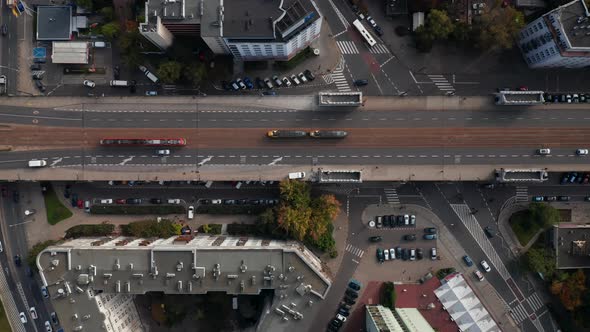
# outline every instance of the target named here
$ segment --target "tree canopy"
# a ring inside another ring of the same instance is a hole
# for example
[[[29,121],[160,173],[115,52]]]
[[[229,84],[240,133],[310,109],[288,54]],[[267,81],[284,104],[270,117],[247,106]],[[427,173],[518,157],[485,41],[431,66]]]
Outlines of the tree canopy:
[[[544,248],[532,248],[527,251],[525,258],[525,261],[527,269],[533,272],[538,272],[542,273],[545,277],[551,278],[555,270],[555,259],[551,252]]]
[[[181,74],[182,66],[179,62],[173,61],[167,61],[160,64],[157,71],[158,76],[163,82],[168,83],[173,83],[177,82],[180,78]]]
[[[485,12],[481,16],[481,20],[475,26],[477,38],[476,43],[480,49],[496,51],[497,50],[509,49],[513,47],[515,37],[524,26],[525,22],[523,13],[511,6],[502,9],[501,0],[497,0],[495,4],[489,11]]]
[[[196,86],[205,78],[206,74],[206,68],[204,64],[200,62],[193,62],[188,65],[185,69],[183,73],[184,78],[188,81],[194,86]]]
[[[118,23],[116,22],[111,22],[106,24],[101,27],[101,32],[108,40],[112,40],[116,38],[119,35],[120,31],[120,27]]]

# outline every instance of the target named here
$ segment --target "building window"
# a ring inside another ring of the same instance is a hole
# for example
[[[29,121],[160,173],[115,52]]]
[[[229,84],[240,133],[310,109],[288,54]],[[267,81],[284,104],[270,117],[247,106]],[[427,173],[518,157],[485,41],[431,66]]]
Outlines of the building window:
[[[540,22],[539,21],[537,25],[539,29],[542,29],[543,27],[542,23]]]

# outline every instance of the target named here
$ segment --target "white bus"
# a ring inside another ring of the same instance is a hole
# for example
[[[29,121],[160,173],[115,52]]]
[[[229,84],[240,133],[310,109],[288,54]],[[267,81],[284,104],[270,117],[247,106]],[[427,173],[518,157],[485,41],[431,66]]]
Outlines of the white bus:
[[[375,46],[376,42],[372,36],[365,28],[361,22],[358,19],[353,22],[353,24],[355,27],[363,37],[364,39],[370,47]]]

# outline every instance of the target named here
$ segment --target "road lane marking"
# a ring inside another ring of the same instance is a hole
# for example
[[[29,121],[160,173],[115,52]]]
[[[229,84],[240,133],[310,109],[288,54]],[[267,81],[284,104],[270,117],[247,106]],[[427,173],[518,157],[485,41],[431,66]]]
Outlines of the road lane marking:
[[[80,121],[83,119],[81,118],[64,118],[58,117],[40,116],[34,115],[36,116],[30,115],[24,115],[12,114],[0,113],[0,116],[14,117],[27,118],[44,119],[51,120],[55,120],[74,121]]]

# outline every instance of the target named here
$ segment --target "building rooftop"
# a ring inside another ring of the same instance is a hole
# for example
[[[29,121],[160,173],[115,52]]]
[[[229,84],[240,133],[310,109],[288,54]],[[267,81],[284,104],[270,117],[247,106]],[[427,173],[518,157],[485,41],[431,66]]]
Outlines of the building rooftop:
[[[571,269],[586,268],[590,267],[590,225],[581,225],[570,223],[561,223],[554,226],[554,244],[556,259],[556,264],[558,269]]]
[[[256,295],[263,289],[275,289],[275,298],[272,308],[275,312],[267,317],[265,323],[272,327],[274,323],[286,326],[286,321],[297,321],[308,314],[313,303],[324,298],[332,282],[323,271],[319,259],[298,242],[291,242],[219,236],[179,236],[166,239],[141,239],[121,237],[113,238],[88,238],[72,240],[63,244],[46,248],[36,259],[43,282],[47,287],[53,304],[67,332],[82,325],[84,331],[104,331],[105,317],[100,311],[93,294],[134,295],[158,290],[168,294],[204,294],[210,291],[222,291],[229,294]]]
[[[72,24],[72,6],[37,6],[37,25],[36,40],[71,40]]]
[[[576,0],[559,7],[546,14],[545,18],[550,21],[547,23],[552,25],[555,30],[559,30],[565,34],[570,49],[583,48],[587,50],[586,48],[590,47],[590,22],[589,18],[590,14],[583,0]]]

